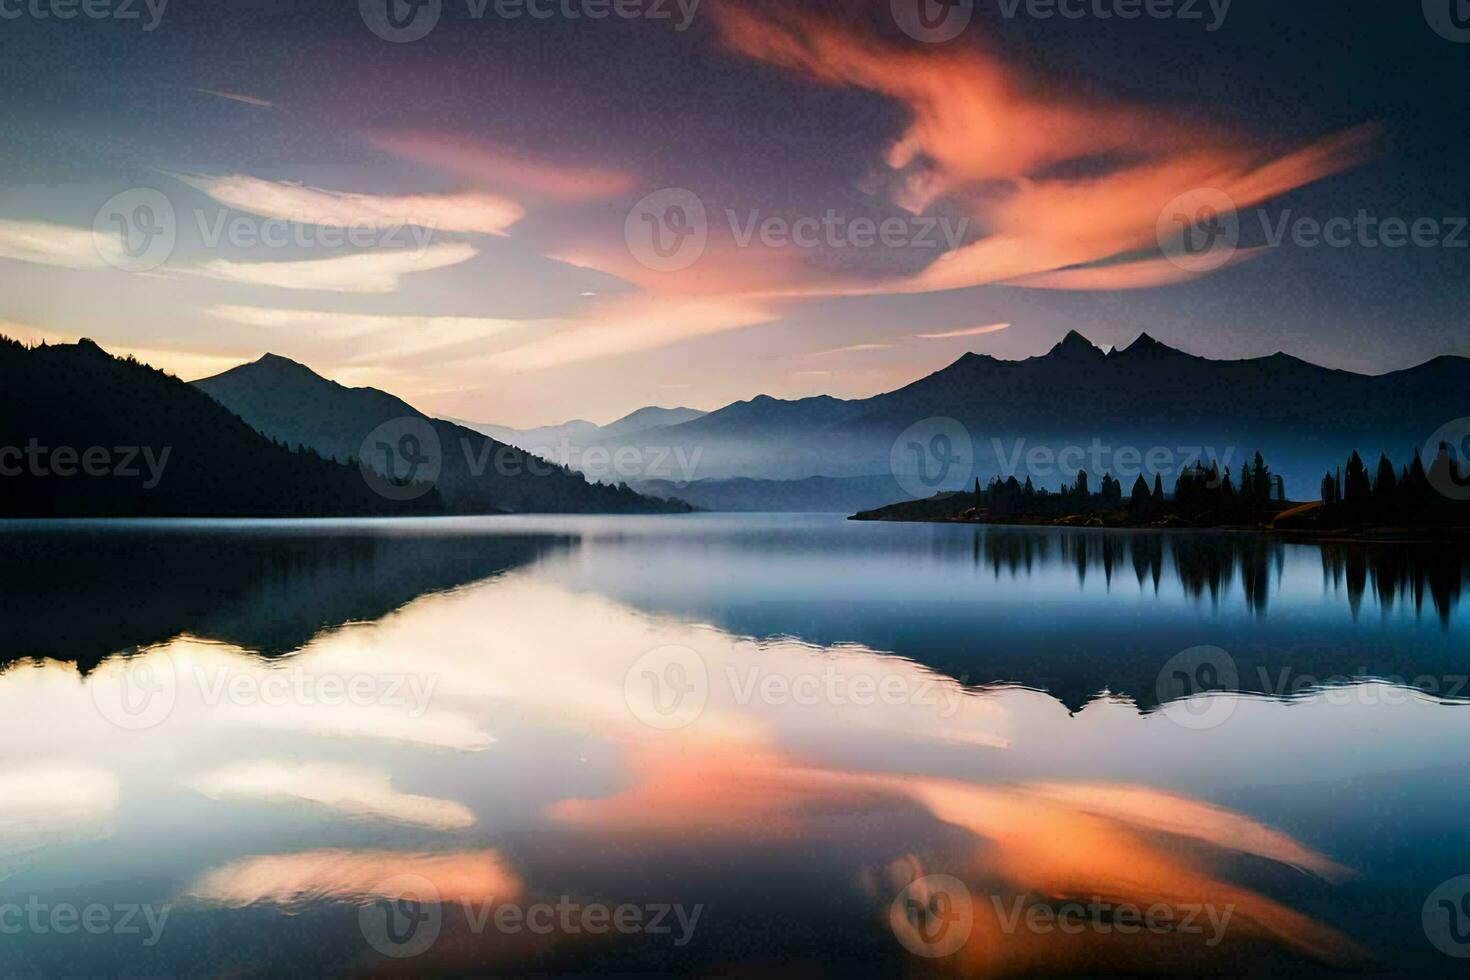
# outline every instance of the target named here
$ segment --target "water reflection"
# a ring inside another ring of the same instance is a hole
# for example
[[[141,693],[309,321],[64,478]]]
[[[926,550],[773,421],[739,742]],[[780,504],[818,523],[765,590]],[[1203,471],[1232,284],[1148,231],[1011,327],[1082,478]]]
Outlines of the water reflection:
[[[1371,596],[1383,612],[1392,612],[1396,599],[1412,606],[1416,616],[1423,610],[1426,591],[1441,623],[1447,627],[1452,613],[1458,605],[1470,562],[1459,548],[1447,546],[1410,549],[1388,546],[1324,544],[1321,549],[1324,578],[1337,592],[1344,588],[1354,616],[1359,615],[1366,589],[1371,585]]]
[[[740,839],[786,837],[811,845],[832,833],[838,815],[873,815],[901,805],[918,808],[930,821],[965,832],[956,845],[934,830],[906,843],[928,855],[922,861],[911,851],[896,855],[865,880],[880,910],[917,879],[937,873],[961,878],[971,898],[968,939],[949,966],[957,973],[986,976],[1091,968],[1138,953],[1138,945],[1113,931],[1035,936],[1006,923],[1006,909],[1040,901],[1054,907],[1076,902],[1114,907],[1228,910],[1234,927],[1222,926],[1207,945],[1177,935],[1157,946],[1154,970],[1200,968],[1230,960],[1236,945],[1278,943],[1309,960],[1343,964],[1367,958],[1365,950],[1339,932],[1257,892],[1225,881],[1217,870],[1245,854],[1313,875],[1330,884],[1348,878],[1348,870],[1285,835],[1237,813],[1148,787],[1084,782],[986,785],[939,778],[822,768],[752,745],[714,743],[701,746],[697,757],[644,744],[634,756],[635,786],[607,799],[566,801],[551,808],[551,815],[594,834],[641,833],[653,840],[669,835]]]
[[[54,663],[0,674],[0,712],[23,723],[7,749],[61,766],[79,753],[116,778],[120,798],[148,815],[113,827],[112,848],[71,866],[65,841],[33,854],[9,885],[42,890],[49,877],[129,878],[146,866],[181,935],[204,929],[236,940],[263,930],[236,916],[266,912],[316,922],[360,969],[382,951],[360,932],[363,912],[414,887],[442,905],[444,937],[411,964],[419,972],[613,963],[627,969],[700,969],[754,964],[728,958],[752,917],[800,921],[817,885],[847,909],[824,942],[877,946],[894,965],[906,955],[889,934],[888,908],[919,871],[959,877],[978,901],[970,939],[948,967],[971,975],[1059,969],[1140,948],[1117,933],[1046,938],[1007,928],[1000,908],[1012,900],[1230,909],[1234,920],[1213,945],[1202,935],[1144,937],[1162,967],[1209,966],[1268,956],[1311,962],[1352,962],[1366,955],[1338,928],[1292,907],[1301,871],[1313,876],[1309,893],[1329,896],[1346,874],[1337,859],[1248,815],[1118,771],[1079,778],[1047,760],[1060,719],[1048,700],[1017,690],[977,698],[919,665],[858,646],[818,648],[793,640],[759,642],[513,574],[454,594],[428,596],[377,622],[319,635],[285,664],[266,665],[244,650],[182,638],[100,666],[79,686],[71,667]],[[556,927],[546,934],[476,932],[475,917],[486,903],[559,902],[564,894],[614,907],[646,900],[651,876],[660,902],[719,906],[704,920],[710,939],[676,948],[645,936],[605,939]],[[321,684],[297,688],[303,704],[254,704],[261,671],[327,678],[385,677],[405,670],[437,683],[422,725],[408,725],[413,705],[310,703]],[[637,684],[651,648],[689,651],[700,684],[701,709],[675,731],[647,724],[642,699],[668,695]],[[147,728],[117,730],[94,689],[124,665],[179,679],[169,711]],[[715,903],[709,877],[738,877],[753,867],[770,876],[763,896]],[[493,733],[493,743],[421,737],[450,719]],[[214,828],[186,848],[173,844],[187,826]],[[820,697],[804,699],[801,678],[821,679]],[[230,693],[222,704],[206,699],[213,684]],[[1077,747],[1087,725],[1062,738]],[[346,929],[332,916],[351,909]]]
[[[147,949],[111,936],[26,934],[0,947],[0,972],[405,972],[929,970],[977,975],[1103,971],[1228,972],[1374,967],[1422,954],[1417,902],[1470,858],[1459,816],[1470,803],[1470,764],[1462,750],[1468,713],[1427,700],[1358,696],[1337,704],[1281,693],[1277,679],[1459,670],[1459,561],[1212,536],[858,526],[831,521],[682,522],[491,522],[398,546],[348,546],[354,560],[254,565],[248,591],[221,590],[222,616],[189,590],[151,634],[125,620],[101,663],[20,662],[0,671],[0,899],[83,900],[106,894],[173,906],[163,941]],[[1204,642],[1228,648],[1240,670],[1235,690],[1266,690],[1208,730],[1182,728],[1157,708],[1159,672],[1176,652]],[[494,904],[557,905],[702,908],[688,942],[643,930],[495,927]],[[1215,910],[1209,929],[1043,931],[1016,925],[1015,911],[1073,904]],[[973,900],[969,933],[950,957],[912,953],[921,923],[893,914],[941,874],[960,880]],[[292,649],[270,648],[270,596],[331,580],[334,629],[298,619]],[[408,959],[379,914],[436,908],[434,941]],[[118,574],[104,610],[167,596],[154,570],[134,584]],[[56,576],[82,574],[86,553],[59,548]],[[1350,609],[1356,579],[1382,615]],[[33,639],[65,625],[28,611]],[[1420,618],[1408,598],[1427,592],[1438,616]],[[108,644],[101,621],[86,639]]]
[[[823,524],[820,520],[752,522],[744,530],[713,517],[686,536],[625,537],[613,543],[587,538],[574,554],[547,557],[540,571],[552,579],[650,610],[714,623],[731,632],[766,638],[796,636],[819,645],[859,643],[922,663],[974,687],[1010,684],[1046,691],[1075,711],[1105,693],[1125,696],[1145,712],[1159,706],[1159,674],[1177,652],[1203,644],[1224,648],[1235,663],[1221,689],[1286,698],[1349,679],[1381,678],[1438,695],[1470,696],[1455,631],[1465,618],[1458,600],[1470,563],[1459,549],[1422,546],[1289,542],[1253,535],[925,525]]]
[[[190,886],[187,896],[234,908],[266,903],[281,908],[301,908],[324,902],[366,903],[378,898],[401,899],[408,894],[406,878],[413,877],[434,883],[433,898],[441,902],[478,901],[495,898],[508,902],[517,900],[524,884],[508,867],[503,857],[494,851],[429,853],[322,850],[292,854],[250,857],[210,871]],[[411,895],[412,899],[424,899],[429,895]]]
[[[1304,544],[1245,534],[1055,531],[995,527],[973,531],[974,564],[988,566],[995,575],[1031,575],[1038,566],[1058,561],[1074,569],[1077,582],[1085,586],[1089,572],[1099,573],[1110,588],[1117,566],[1131,566],[1140,588],[1150,584],[1156,595],[1166,575],[1180,584],[1186,596],[1218,604],[1237,578],[1246,608],[1265,615],[1272,593],[1279,589],[1288,550],[1314,550],[1320,553],[1324,574],[1336,593],[1344,593],[1354,616],[1360,612],[1366,592],[1384,612],[1393,610],[1396,595],[1411,605],[1415,615],[1424,613],[1426,593],[1439,623],[1447,627],[1470,567],[1470,558],[1460,549],[1446,546],[1331,542]]]
[[[270,656],[297,650],[319,632],[345,623],[373,621],[425,593],[454,588],[527,563],[569,540],[558,536],[490,536],[384,520],[380,522],[219,522],[11,522],[0,535],[0,664],[22,656],[55,657],[91,667],[113,651],[159,643],[183,634],[218,640]]]
[[[449,590],[520,568],[657,613],[666,613],[763,639],[796,637],[820,647],[854,643],[914,660],[974,687],[1018,685],[1050,693],[1075,711],[1101,694],[1124,694],[1145,711],[1158,706],[1157,674],[1176,652],[1204,643],[1225,648],[1239,668],[1221,689],[1271,696],[1296,696],[1331,679],[1384,678],[1445,694],[1454,684],[1414,684],[1415,679],[1461,676],[1453,632],[1470,557],[1447,547],[1344,543],[1290,543],[1253,535],[957,526],[857,525],[837,520],[702,517],[670,521],[574,519],[419,522],[25,524],[0,535],[0,599],[7,628],[0,636],[0,665],[23,655],[71,660],[88,670],[106,657],[185,635],[274,656],[298,650],[324,630],[377,620],[419,596]],[[1366,606],[1382,623],[1370,630],[1358,628]],[[965,570],[988,571],[988,583]]]

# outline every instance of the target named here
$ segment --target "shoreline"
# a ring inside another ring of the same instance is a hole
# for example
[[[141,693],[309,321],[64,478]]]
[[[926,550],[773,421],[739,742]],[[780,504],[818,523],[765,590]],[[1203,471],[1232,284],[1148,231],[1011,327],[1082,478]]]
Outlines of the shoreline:
[[[1395,544],[1450,544],[1470,546],[1470,527],[1397,527],[1371,526],[1359,528],[1345,527],[1319,530],[1313,529],[1236,525],[1191,526],[1182,524],[1166,525],[1061,523],[1056,521],[1026,520],[967,520],[915,517],[867,517],[861,512],[845,518],[851,522],[909,524],[942,524],[995,527],[1054,528],[1085,531],[1123,531],[1165,533],[1217,533],[1251,535],[1316,543]]]

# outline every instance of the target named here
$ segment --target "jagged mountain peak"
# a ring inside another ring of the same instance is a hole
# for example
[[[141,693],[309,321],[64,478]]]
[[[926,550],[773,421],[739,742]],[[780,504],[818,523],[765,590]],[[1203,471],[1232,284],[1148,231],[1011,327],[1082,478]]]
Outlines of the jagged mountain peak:
[[[1159,341],[1146,332],[1142,332],[1134,341],[1125,347],[1118,348],[1111,352],[1110,357],[1119,357],[1136,358],[1142,356],[1170,356],[1174,355],[1187,356],[1184,352]]]
[[[1100,359],[1106,356],[1103,351],[1076,330],[1072,330],[1044,356],[1051,358],[1064,358],[1074,360],[1091,359]]]

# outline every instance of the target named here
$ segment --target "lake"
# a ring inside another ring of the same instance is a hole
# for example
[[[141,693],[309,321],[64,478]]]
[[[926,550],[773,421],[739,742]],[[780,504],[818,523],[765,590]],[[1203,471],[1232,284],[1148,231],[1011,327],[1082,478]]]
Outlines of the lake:
[[[135,521],[0,524],[0,974],[687,972],[1023,974],[1070,972],[1456,972],[1470,953],[1470,620],[1461,596],[1470,561],[1447,548],[1285,543],[1251,535],[856,523],[833,516],[694,516],[269,522]]]

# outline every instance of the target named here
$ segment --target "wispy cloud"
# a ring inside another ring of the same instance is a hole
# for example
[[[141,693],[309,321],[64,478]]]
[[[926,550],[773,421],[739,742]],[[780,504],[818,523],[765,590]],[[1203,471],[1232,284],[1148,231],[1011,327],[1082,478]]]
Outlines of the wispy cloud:
[[[872,351],[891,349],[894,345],[883,343],[860,343],[852,345],[824,350],[813,352],[806,355],[808,357],[817,357],[840,353]]]
[[[305,333],[315,338],[351,342],[351,354],[342,361],[347,364],[364,363],[415,356],[497,336],[525,326],[525,322],[491,318],[378,315],[231,305],[211,307],[206,313],[217,319],[284,335]]]
[[[97,235],[91,230],[43,222],[0,220],[0,258],[70,269],[87,269],[105,267],[111,262],[121,262],[126,258],[121,237]]]
[[[252,96],[205,88],[198,88],[198,92],[256,107],[269,108],[275,106],[272,102]]]
[[[378,146],[396,155],[428,165],[480,185],[512,191],[559,202],[591,201],[627,193],[638,185],[634,174],[602,167],[570,164],[535,156],[487,141],[450,133],[417,130],[369,133],[368,138]]]
[[[418,250],[384,250],[305,261],[239,262],[228,260],[213,260],[193,270],[204,277],[225,281],[287,289],[356,293],[391,293],[398,290],[402,276],[462,264],[479,254],[473,246],[462,243],[445,243]]]
[[[272,181],[239,174],[219,177],[178,174],[172,175],[228,207],[254,214],[306,224],[351,228],[388,228],[406,225],[456,232],[502,235],[526,214],[520,204],[485,191],[445,194],[374,195],[333,191],[290,182]]]
[[[518,347],[485,356],[482,364],[495,369],[522,371],[538,370],[665,346],[695,337],[772,321],[779,315],[763,303],[727,296],[702,297],[666,296],[642,293],[608,298],[580,321],[541,321],[542,336]]]
[[[1208,273],[1184,268],[1167,258],[1155,258],[1092,266],[1075,267],[1025,276],[1006,281],[1006,285],[1030,288],[1077,291],[1099,291],[1159,287],[1193,281]],[[1242,263],[1258,256],[1266,248],[1249,248],[1236,251],[1209,271]]]
[[[1007,329],[1013,324],[1007,323],[998,323],[988,325],[965,328],[935,333],[922,333],[914,336],[924,339],[948,339],[984,335],[999,332]]]

